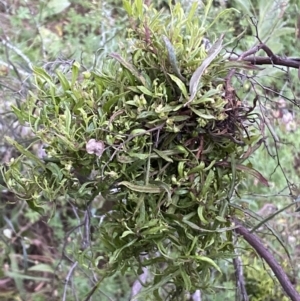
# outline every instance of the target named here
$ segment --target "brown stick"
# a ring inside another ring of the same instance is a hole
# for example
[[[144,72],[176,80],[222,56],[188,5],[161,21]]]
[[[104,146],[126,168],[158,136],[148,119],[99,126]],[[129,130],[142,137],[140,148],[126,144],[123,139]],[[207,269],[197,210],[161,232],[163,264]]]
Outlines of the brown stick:
[[[254,65],[275,65],[288,67],[298,69],[300,66],[300,58],[284,58],[277,56],[271,57],[251,56],[252,57],[247,57],[241,60],[249,62]],[[228,60],[233,61],[235,61],[239,59],[237,58],[231,58]]]
[[[263,43],[258,44],[260,45],[255,46],[248,50],[242,53],[242,54],[235,58],[230,57],[229,60],[234,61],[247,61],[254,65],[277,65],[294,68],[298,69],[300,66],[300,58],[283,58],[274,54],[270,48],[265,44]],[[263,50],[266,53],[268,57],[254,56],[259,50]]]
[[[272,270],[286,293],[291,299],[293,301],[300,301],[300,296],[299,294],[291,283],[289,279],[283,269],[278,263],[273,256],[269,251],[262,243],[258,237],[243,226],[238,220],[234,219],[235,224],[238,226],[235,230],[237,234],[241,235],[255,250],[266,262]]]
[[[245,279],[243,269],[242,261],[240,257],[237,253],[237,241],[238,237],[237,237],[236,233],[235,233],[233,241],[234,248],[234,252],[235,252],[237,256],[234,258],[233,259],[233,264],[235,272],[236,282],[237,289],[236,294],[238,293],[240,298],[238,298],[238,296],[237,294],[236,299],[241,299],[243,301],[249,301],[249,298],[247,293]]]

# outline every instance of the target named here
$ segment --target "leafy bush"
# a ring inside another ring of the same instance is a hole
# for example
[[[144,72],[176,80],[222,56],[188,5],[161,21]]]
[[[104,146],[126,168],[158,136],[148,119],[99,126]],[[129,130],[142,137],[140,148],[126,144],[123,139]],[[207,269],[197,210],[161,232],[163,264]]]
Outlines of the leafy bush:
[[[259,76],[267,73],[247,64],[228,62],[223,49],[220,23],[229,27],[225,45],[234,45],[239,38],[229,36],[236,30],[231,22],[238,13],[234,10],[225,10],[218,14],[218,8],[213,8],[211,0],[202,11],[195,3],[185,10],[178,4],[172,6],[170,14],[160,12],[137,1],[133,3],[123,1],[131,26],[128,32],[127,41],[120,44],[120,53],[98,55],[92,69],[85,67],[92,64],[92,56],[80,62],[61,60],[45,64],[45,68],[34,67],[35,90],[31,89],[30,95],[22,106],[13,108],[20,122],[31,129],[37,140],[27,148],[9,138],[6,139],[23,155],[11,161],[4,177],[9,189],[36,211],[52,217],[51,227],[55,228],[55,219],[77,228],[78,221],[70,218],[70,207],[84,214],[84,227],[93,227],[93,234],[84,232],[81,238],[74,233],[67,237],[74,240],[63,248],[65,254],[71,254],[86,271],[90,270],[101,278],[94,288],[104,285],[115,298],[118,293],[115,285],[120,274],[115,271],[140,274],[146,266],[152,274],[152,283],[147,285],[144,294],[159,299],[165,294],[182,296],[199,288],[209,297],[216,283],[232,283],[224,259],[233,257],[231,217],[243,218],[246,211],[230,203],[236,200],[235,193],[238,184],[244,183],[248,172],[264,185],[268,182],[253,168],[260,159],[250,164],[247,160],[257,145],[260,133],[254,124],[247,123],[249,108],[243,107],[236,97],[234,89],[224,81],[232,67],[251,69]],[[89,54],[98,48],[94,36],[97,27],[91,18],[95,12],[74,2],[67,15],[73,21],[59,30],[69,37],[68,45],[90,44]],[[237,94],[242,100],[245,94],[256,97],[249,89],[253,83],[249,77],[244,83],[245,90],[241,89],[238,81],[230,84],[238,88]],[[274,18],[276,24],[263,29],[259,34],[269,36],[272,30],[283,28],[277,37],[291,31]],[[264,77],[257,91],[264,93],[264,83],[277,88],[278,81]],[[49,42],[48,54],[55,56],[62,44]],[[77,288],[82,292],[88,289],[88,283],[75,277]],[[29,152],[33,146],[44,147],[44,155],[40,157]],[[44,20],[56,20],[56,13],[43,14]],[[77,13],[82,9],[91,16],[83,25],[84,16]],[[63,235],[61,226],[57,226],[56,236],[61,240]],[[49,31],[39,31],[45,43]],[[109,286],[103,278],[110,276],[114,284]],[[252,39],[245,40],[243,47],[247,48]],[[88,214],[100,217],[100,224],[92,217]],[[259,9],[260,16],[264,17],[265,9]],[[247,280],[254,276],[246,271]],[[201,19],[195,18],[195,13],[201,13]],[[283,180],[281,174],[275,182]],[[26,9],[21,13],[26,18]],[[37,216],[29,216],[33,221]]]
[[[206,7],[201,23],[195,22],[196,3],[192,4],[190,12],[185,13],[179,3],[171,8],[171,15],[164,15],[138,1],[133,4],[124,0],[124,6],[131,20],[132,28],[129,32],[129,51],[125,48],[122,54],[112,53],[99,70],[83,71],[75,61],[66,73],[56,69],[56,75],[52,75],[40,68],[34,68],[37,92],[31,93],[20,109],[14,106],[14,112],[23,124],[28,124],[45,149],[45,157],[39,158],[15,142],[7,138],[23,155],[9,163],[9,170],[4,174],[8,187],[35,210],[45,214],[44,202],[70,201],[84,209],[96,201],[110,202],[114,209],[104,212],[103,221],[97,232],[108,256],[107,275],[117,271],[131,269],[138,271],[148,265],[154,275],[153,284],[145,291],[158,296],[162,292],[158,289],[172,282],[178,293],[199,289],[208,290],[216,280],[210,276],[212,269],[222,272],[215,261],[233,256],[231,217],[236,212],[228,204],[235,188],[247,170],[263,181],[259,173],[241,164],[247,159],[246,148],[254,145],[258,137],[257,129],[249,127],[246,135],[242,124],[247,118],[247,111],[240,106],[232,89],[224,85],[224,78],[232,66],[221,53],[223,39],[222,35],[211,47],[205,38],[206,33],[219,16],[211,23],[206,23],[210,5]],[[96,258],[89,258],[95,270],[98,263]],[[81,248],[89,247],[86,236]],[[240,63],[241,68],[255,68]],[[97,244],[92,247],[97,251]]]

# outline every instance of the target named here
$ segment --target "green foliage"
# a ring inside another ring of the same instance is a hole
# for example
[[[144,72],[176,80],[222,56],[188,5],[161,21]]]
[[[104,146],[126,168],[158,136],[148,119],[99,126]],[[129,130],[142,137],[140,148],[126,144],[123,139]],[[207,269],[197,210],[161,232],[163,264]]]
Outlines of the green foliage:
[[[17,148],[22,155],[11,162],[4,176],[9,189],[13,191],[33,209],[41,213],[46,212],[48,202],[56,203],[63,198],[83,208],[101,198],[113,204],[113,211],[105,212],[105,217],[97,232],[109,258],[105,276],[131,268],[139,273],[143,266],[149,266],[154,275],[153,284],[146,289],[144,294],[154,294],[159,300],[160,288],[170,283],[175,284],[176,294],[197,289],[210,290],[216,280],[211,271],[221,272],[216,261],[232,257],[231,221],[227,218],[235,212],[228,204],[233,195],[234,189],[247,171],[262,180],[260,174],[243,165],[247,146],[255,145],[257,134],[255,128],[249,128],[246,137],[242,124],[246,117],[233,95],[225,90],[224,79],[230,67],[221,52],[223,37],[219,38],[209,50],[205,48],[204,37],[208,30],[220,17],[225,18],[230,10],[223,11],[211,22],[207,21],[212,1],[207,4],[200,22],[195,22],[196,2],[186,14],[179,3],[171,7],[171,15],[165,15],[137,0],[132,3],[125,0],[124,5],[133,27],[128,31],[128,46],[121,54],[113,53],[103,61],[100,70],[83,71],[79,63],[74,62],[67,72],[57,69],[55,76],[40,68],[34,68],[36,91],[31,93],[21,108],[13,107],[14,111],[20,122],[29,125],[38,141],[45,146],[46,157],[40,158],[32,154],[25,148],[10,138],[6,139]],[[82,256],[96,267],[97,263],[84,252]],[[145,260],[139,257],[146,253]]]
[[[68,238],[66,254],[76,258],[82,270],[73,276],[80,300],[85,297],[91,283],[82,274],[94,272],[100,275],[99,288],[104,290],[112,299],[127,300],[122,292],[129,292],[129,283],[120,280],[126,270],[130,273],[129,282],[135,279],[145,265],[155,276],[145,289],[144,298],[164,299],[161,292],[176,285],[178,298],[183,299],[184,290],[202,289],[207,300],[232,300],[235,294],[232,270],[223,258],[232,258],[231,232],[229,216],[243,216],[243,212],[234,210],[229,202],[235,201],[240,205],[240,198],[233,196],[238,183],[243,182],[238,191],[269,193],[270,188],[264,188],[246,179],[247,172],[264,184],[264,179],[253,167],[270,176],[273,202],[274,187],[278,191],[285,188],[286,182],[275,161],[270,160],[268,150],[275,151],[272,142],[268,149],[251,154],[251,161],[245,165],[245,148],[254,149],[258,134],[252,126],[247,129],[249,136],[239,126],[244,120],[235,117],[245,114],[244,109],[228,110],[230,104],[224,88],[224,78],[232,66],[224,58],[223,44],[233,46],[238,54],[254,45],[255,29],[248,18],[254,16],[258,23],[259,36],[275,51],[297,56],[297,43],[292,33],[293,25],[285,16],[296,19],[296,6],[283,7],[273,1],[235,1],[228,3],[242,12],[214,7],[209,0],[206,8],[188,3],[173,6],[170,15],[168,9],[158,12],[143,5],[143,1],[123,1],[128,17],[117,7],[121,3],[105,2],[53,1],[37,1],[38,13],[33,18],[31,6],[20,3],[18,11],[13,11],[10,20],[17,38],[11,39],[34,62],[47,60],[60,54],[77,58],[82,63],[60,60],[45,64],[46,68],[34,68],[35,87],[22,107],[14,106],[14,112],[25,126],[30,126],[36,138],[34,143],[25,145],[10,138],[6,139],[22,155],[13,160],[4,175],[7,185],[35,211],[20,211],[19,215],[35,223],[38,219],[37,211],[53,218],[49,222],[59,246]],[[233,84],[240,99],[252,99],[257,92],[265,97],[264,85],[290,96],[277,69],[272,66],[252,73],[259,82],[254,93],[249,78]],[[83,250],[80,236],[76,231],[66,238],[66,227],[78,227],[79,218],[70,213],[70,204],[81,209],[89,208],[104,221],[98,225],[96,218],[92,218],[94,230],[91,247]],[[256,267],[250,271],[245,267],[249,292],[258,300],[267,298],[263,288],[272,293],[272,278],[250,257],[243,262]],[[290,158],[297,150],[297,140],[287,137],[287,143],[295,142],[292,154],[289,143],[279,149],[282,165],[289,169],[289,181],[297,182],[297,174],[290,170]],[[252,195],[244,198],[256,211],[265,200]],[[44,145],[47,156],[42,158],[32,154],[32,149],[40,144]],[[120,22],[129,19],[130,27],[126,41],[118,39],[125,33]],[[64,279],[69,267],[68,262],[63,262],[59,280]],[[13,275],[23,290],[19,275],[26,272],[20,268]],[[10,57],[13,62],[20,62],[19,54],[13,53]],[[208,49],[205,37],[214,42],[212,49]],[[153,6],[166,5],[166,1],[153,1]],[[13,214],[13,226],[21,228]],[[238,34],[247,30],[246,34],[239,40]],[[119,43],[119,50],[107,56],[107,51],[116,51]],[[85,69],[93,63],[96,69]],[[238,68],[250,67],[239,63]],[[25,26],[27,31],[17,32]],[[221,37],[225,27],[227,35]],[[268,18],[268,11],[275,12]],[[100,298],[104,298],[101,292],[97,291]],[[93,55],[98,48],[96,60]],[[279,292],[276,298],[282,300]]]

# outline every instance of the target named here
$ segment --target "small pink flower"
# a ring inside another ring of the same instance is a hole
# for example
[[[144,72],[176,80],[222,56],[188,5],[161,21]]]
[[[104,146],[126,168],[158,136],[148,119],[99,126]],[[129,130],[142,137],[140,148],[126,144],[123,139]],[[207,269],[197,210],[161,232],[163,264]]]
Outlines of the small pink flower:
[[[95,139],[91,139],[87,142],[86,147],[86,149],[87,153],[91,154],[95,154],[96,156],[101,157],[104,151],[105,147],[103,141],[96,141]]]

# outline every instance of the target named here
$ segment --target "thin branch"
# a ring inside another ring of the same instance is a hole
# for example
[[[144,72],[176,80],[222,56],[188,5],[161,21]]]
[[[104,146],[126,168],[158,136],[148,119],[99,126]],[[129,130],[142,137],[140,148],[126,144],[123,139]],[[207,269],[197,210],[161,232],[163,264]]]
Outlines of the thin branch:
[[[0,42],[1,41],[3,45],[12,50],[25,61],[30,69],[31,71],[32,69],[32,64],[29,58],[19,49],[15,46],[11,44],[8,40],[9,39],[0,38]]]
[[[247,293],[244,275],[243,270],[242,262],[240,257],[237,253],[237,236],[235,235],[233,243],[235,248],[235,252],[237,256],[234,258],[233,259],[233,266],[234,264],[236,283],[237,291],[242,301],[249,301],[249,298]]]
[[[267,248],[266,248],[258,237],[243,226],[237,219],[233,219],[234,223],[238,226],[235,230],[235,232],[243,237],[255,250],[261,258],[263,258],[272,270],[286,293],[292,301],[300,301],[300,296],[292,284],[290,280],[283,269],[278,263],[274,257]]]
[[[66,299],[66,295],[67,291],[68,283],[69,282],[74,270],[76,267],[78,263],[77,261],[75,262],[74,262],[69,271],[65,280],[65,285],[64,289],[63,296],[62,300],[65,301]]]
[[[13,70],[13,71],[15,70],[13,66],[12,65],[5,62],[1,60],[0,61],[0,65],[1,65],[9,69],[9,70]],[[32,74],[28,72],[23,70],[18,70],[19,74],[23,75],[21,76],[30,77],[31,75]]]
[[[254,56],[248,57],[241,59],[244,61],[249,62],[254,65],[275,65],[288,67],[292,68],[299,69],[300,65],[300,58],[285,58],[275,55],[271,57]],[[235,61],[240,60],[237,58],[229,58],[230,61]]]
[[[249,62],[254,65],[272,65],[272,66],[276,65],[288,67],[293,68],[300,70],[300,58],[283,58],[274,54],[272,50],[265,44],[260,42],[259,44],[244,52],[240,55],[234,58],[230,57],[229,58],[230,61],[244,61]],[[231,82],[232,78],[236,72],[236,68],[231,69],[226,78],[226,91],[227,93],[232,91]],[[267,55],[269,57],[254,56],[259,50],[263,50]]]

